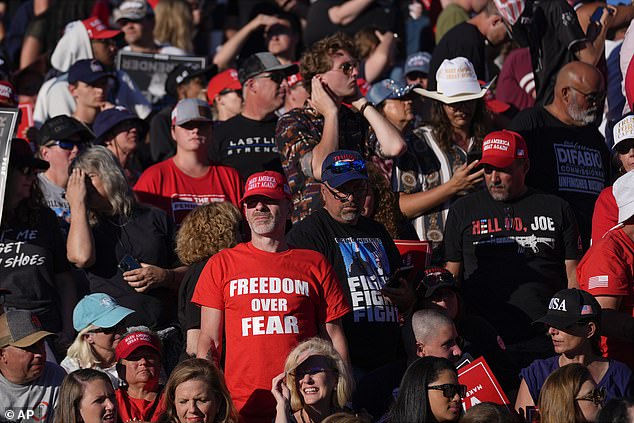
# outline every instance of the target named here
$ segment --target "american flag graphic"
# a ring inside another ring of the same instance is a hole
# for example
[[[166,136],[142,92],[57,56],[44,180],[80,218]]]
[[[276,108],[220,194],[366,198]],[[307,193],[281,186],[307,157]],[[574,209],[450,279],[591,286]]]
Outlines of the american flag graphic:
[[[588,283],[588,289],[605,288],[609,287],[608,286],[608,275],[601,275],[597,276],[594,276],[589,278]]]

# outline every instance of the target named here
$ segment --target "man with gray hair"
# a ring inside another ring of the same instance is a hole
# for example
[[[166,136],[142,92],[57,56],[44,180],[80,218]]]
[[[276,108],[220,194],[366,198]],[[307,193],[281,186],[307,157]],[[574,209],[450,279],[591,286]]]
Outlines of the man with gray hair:
[[[458,334],[455,326],[452,320],[447,315],[440,311],[432,309],[424,309],[415,312],[412,318],[412,328],[416,342],[416,354],[420,357],[425,357],[429,356],[445,358],[455,362],[463,354],[457,342],[458,338]]]

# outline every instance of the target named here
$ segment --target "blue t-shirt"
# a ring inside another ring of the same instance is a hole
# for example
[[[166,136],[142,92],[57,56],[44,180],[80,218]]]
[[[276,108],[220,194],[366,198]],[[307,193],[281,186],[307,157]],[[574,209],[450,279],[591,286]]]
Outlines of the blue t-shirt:
[[[632,372],[628,366],[621,362],[613,360],[609,360],[609,367],[603,378],[598,382],[597,387],[606,387],[606,401],[614,398],[629,397],[631,398],[634,392],[632,385]],[[534,360],[529,366],[520,371],[520,377],[525,380],[534,403],[537,403],[542,386],[548,376],[560,367],[558,362],[559,356],[556,356],[545,359]]]

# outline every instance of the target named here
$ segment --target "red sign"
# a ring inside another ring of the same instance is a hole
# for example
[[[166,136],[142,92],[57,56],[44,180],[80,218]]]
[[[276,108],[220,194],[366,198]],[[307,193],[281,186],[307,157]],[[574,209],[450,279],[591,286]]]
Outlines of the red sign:
[[[26,133],[29,128],[34,126],[33,113],[33,104],[29,103],[19,103],[18,107],[20,111],[20,120],[17,132],[17,137],[20,138],[27,139]]]
[[[498,404],[508,405],[509,401],[506,396],[497,380],[483,357],[481,357],[458,370],[458,375],[459,383],[467,386],[466,396],[463,400],[463,407],[467,410],[473,406],[483,402],[492,402]]]
[[[394,240],[403,261],[403,266],[413,266],[418,270],[423,270],[430,265],[431,259],[431,243],[427,241]]]

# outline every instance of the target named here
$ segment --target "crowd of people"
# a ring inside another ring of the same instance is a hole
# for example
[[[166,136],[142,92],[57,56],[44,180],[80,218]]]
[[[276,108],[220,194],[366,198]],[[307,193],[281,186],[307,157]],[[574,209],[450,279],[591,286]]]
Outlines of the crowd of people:
[[[231,0],[0,0],[0,107],[22,111],[13,135],[5,118],[4,196],[0,211],[0,422],[122,422],[219,423],[634,422],[634,15],[634,6],[580,0]],[[498,402],[480,402],[460,371],[481,357],[489,367],[501,396]],[[171,71],[155,71],[147,88],[120,66],[122,53],[166,59]],[[426,251],[414,260],[398,248],[414,243]]]

